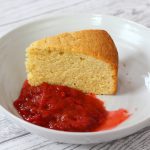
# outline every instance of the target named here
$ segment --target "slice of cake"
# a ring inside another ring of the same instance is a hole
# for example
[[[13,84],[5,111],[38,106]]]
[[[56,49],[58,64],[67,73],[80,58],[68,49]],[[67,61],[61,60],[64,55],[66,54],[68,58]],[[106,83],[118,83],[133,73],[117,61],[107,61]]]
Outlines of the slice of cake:
[[[37,86],[44,82],[51,84],[65,85],[71,87],[76,88],[83,91],[98,94],[115,94],[117,90],[117,85],[118,59],[118,55],[117,50],[113,41],[107,32],[103,30],[81,30],[83,31],[72,32],[60,34],[55,36],[46,38],[35,42],[30,45],[26,52],[26,66],[28,82],[33,86]]]

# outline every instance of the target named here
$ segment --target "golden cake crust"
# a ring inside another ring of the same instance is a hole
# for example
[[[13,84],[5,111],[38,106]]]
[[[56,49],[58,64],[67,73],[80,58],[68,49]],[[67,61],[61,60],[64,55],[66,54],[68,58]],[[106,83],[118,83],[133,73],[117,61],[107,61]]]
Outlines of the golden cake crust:
[[[118,53],[115,45],[113,41],[107,32],[103,30],[80,30],[82,31],[64,33],[51,37],[45,38],[41,40],[35,42],[31,44],[30,48],[44,49],[48,48],[51,50],[56,50],[74,52],[75,54],[75,52],[84,54],[92,56],[96,58],[104,60],[104,61],[112,64],[113,65],[118,66]]]

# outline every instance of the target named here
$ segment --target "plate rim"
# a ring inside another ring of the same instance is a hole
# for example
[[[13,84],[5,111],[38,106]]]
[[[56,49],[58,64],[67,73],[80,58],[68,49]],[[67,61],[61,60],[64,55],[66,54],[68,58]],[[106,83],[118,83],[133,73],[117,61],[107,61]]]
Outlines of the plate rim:
[[[27,20],[27,22],[24,22],[19,25],[16,26],[11,29],[5,33],[1,36],[0,35],[0,40],[6,36],[8,35],[6,34],[10,34],[16,30],[17,30],[24,27],[28,25],[30,25],[34,23],[39,23],[37,22],[43,21],[49,19],[54,19],[64,17],[84,16],[89,16],[89,18],[94,17],[99,17],[103,18],[103,17],[115,19],[125,22],[129,23],[130,24],[138,26],[139,28],[143,28],[149,32],[150,32],[150,28],[149,28],[144,25],[131,20],[116,16],[104,14],[88,13],[81,13],[83,14],[76,13],[64,14],[66,13],[62,14],[52,15],[41,16],[38,18],[36,18],[32,20]]]

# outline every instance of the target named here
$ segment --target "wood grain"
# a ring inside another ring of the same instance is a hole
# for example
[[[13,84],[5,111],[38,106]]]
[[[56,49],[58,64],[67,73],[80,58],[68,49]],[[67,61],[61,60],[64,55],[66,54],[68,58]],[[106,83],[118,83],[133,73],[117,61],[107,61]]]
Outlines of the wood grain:
[[[4,35],[9,31],[18,26],[29,21],[42,17],[49,16],[54,16],[58,14],[79,13],[87,13],[106,14],[118,16],[132,20],[142,24],[150,28],[150,0],[105,0],[25,0],[27,1],[19,0],[0,0],[0,36]],[[87,145],[83,145],[67,144],[52,142],[46,139],[30,133],[22,129],[16,125],[11,123],[10,121],[6,119],[2,111],[0,109],[0,150],[51,150],[110,150],[150,150],[150,127],[148,127],[135,134],[125,138],[108,143]]]

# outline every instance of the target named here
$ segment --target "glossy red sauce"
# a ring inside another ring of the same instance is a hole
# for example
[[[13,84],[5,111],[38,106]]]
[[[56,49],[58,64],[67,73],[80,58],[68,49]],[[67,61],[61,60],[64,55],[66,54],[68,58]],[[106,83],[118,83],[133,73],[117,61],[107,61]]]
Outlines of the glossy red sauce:
[[[55,85],[51,85],[44,83],[39,86],[30,86],[26,79],[23,86],[19,97],[14,103],[15,108],[17,109],[19,113],[23,118],[25,120],[34,124],[48,128],[53,129],[66,131],[79,132],[88,132],[109,129],[115,127],[122,122],[128,118],[128,113],[126,110],[122,109],[115,111],[107,111],[104,106],[103,102],[96,98],[96,96],[92,94],[85,94],[78,90],[65,86]]]

